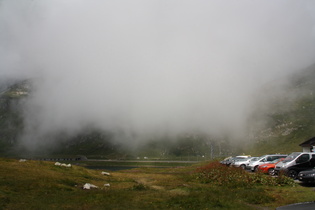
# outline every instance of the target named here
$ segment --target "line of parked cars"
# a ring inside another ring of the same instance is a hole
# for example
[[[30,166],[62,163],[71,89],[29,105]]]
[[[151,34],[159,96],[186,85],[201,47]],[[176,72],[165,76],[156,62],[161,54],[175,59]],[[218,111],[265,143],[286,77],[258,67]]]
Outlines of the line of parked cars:
[[[298,179],[303,182],[315,182],[315,152],[294,152],[288,155],[282,154],[276,154],[266,155],[259,157],[253,157],[246,155],[233,157],[229,157],[220,162],[222,164],[233,167],[239,167],[250,171],[255,172],[259,171],[271,175],[276,175],[283,174],[288,176],[294,179]]]

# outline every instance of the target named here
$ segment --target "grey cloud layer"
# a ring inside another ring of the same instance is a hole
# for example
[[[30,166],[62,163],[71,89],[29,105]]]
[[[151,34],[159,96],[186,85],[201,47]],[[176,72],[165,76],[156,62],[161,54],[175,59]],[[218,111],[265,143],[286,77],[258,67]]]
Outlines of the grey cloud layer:
[[[25,105],[26,140],[35,144],[47,133],[66,129],[70,133],[76,132],[88,124],[104,130],[122,130],[126,132],[147,133],[171,132],[176,133],[195,130],[218,134],[228,131],[239,132],[243,131],[253,100],[253,93],[262,85],[274,79],[283,77],[314,62],[315,49],[314,14],[315,3],[311,1],[186,1],[87,1],[79,0],[55,1],[49,0],[33,1],[1,0],[0,5],[0,78],[36,78],[35,90]]]

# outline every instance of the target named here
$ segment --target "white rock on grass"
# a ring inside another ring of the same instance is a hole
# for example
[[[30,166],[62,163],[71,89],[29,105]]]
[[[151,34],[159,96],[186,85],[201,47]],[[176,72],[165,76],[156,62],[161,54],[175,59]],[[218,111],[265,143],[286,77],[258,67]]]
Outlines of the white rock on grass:
[[[104,172],[104,171],[100,173],[103,175],[111,176],[110,175],[110,173],[108,172]]]
[[[88,190],[92,188],[99,188],[97,186],[89,183],[87,183],[83,185],[83,189],[88,189]]]
[[[69,167],[69,168],[73,166],[71,164],[67,164],[58,162],[55,163],[56,166]]]

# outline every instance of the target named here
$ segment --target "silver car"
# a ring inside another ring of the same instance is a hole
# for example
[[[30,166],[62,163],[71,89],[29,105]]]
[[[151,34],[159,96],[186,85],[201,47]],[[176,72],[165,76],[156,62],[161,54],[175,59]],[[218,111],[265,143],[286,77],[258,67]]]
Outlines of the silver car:
[[[239,167],[243,169],[245,169],[247,164],[251,161],[254,161],[258,159],[258,157],[251,157],[243,159],[238,159],[234,161],[231,165],[234,167]]]

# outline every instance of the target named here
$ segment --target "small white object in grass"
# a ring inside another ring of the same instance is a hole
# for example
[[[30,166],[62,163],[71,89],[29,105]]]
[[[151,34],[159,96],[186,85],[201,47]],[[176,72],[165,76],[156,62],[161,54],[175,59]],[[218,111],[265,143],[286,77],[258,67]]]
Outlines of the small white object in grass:
[[[101,172],[102,175],[106,175],[109,176],[111,174],[107,172],[102,171],[104,172]]]
[[[83,189],[88,189],[95,188],[99,188],[97,186],[89,183],[85,183],[87,184],[84,184]]]

